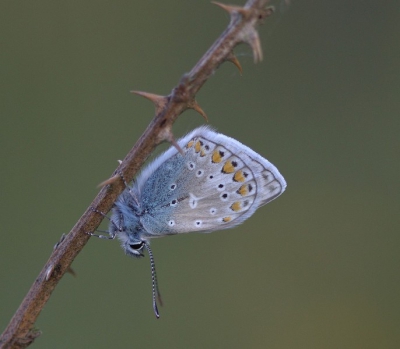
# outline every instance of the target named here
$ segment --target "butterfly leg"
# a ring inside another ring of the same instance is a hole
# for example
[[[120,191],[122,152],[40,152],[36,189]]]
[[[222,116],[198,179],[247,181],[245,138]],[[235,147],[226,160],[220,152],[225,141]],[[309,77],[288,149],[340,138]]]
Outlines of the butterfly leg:
[[[87,232],[85,233],[91,236],[103,239],[114,239],[116,235],[115,233],[107,231],[101,231],[97,230],[98,232],[102,232],[108,234],[106,235],[96,234],[92,232]],[[117,227],[116,225],[107,215],[100,211],[92,207],[91,206],[91,210],[94,212],[99,214],[105,218],[107,218],[111,223]]]

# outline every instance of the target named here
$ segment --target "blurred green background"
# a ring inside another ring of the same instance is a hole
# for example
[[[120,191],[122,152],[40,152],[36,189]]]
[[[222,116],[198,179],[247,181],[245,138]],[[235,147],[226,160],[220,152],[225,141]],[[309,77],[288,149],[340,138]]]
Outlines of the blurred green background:
[[[231,63],[224,64],[204,86],[197,97],[213,125],[221,132],[239,140],[275,163],[288,182],[287,191],[277,200],[263,208],[237,229],[209,234],[189,234],[158,239],[152,243],[164,304],[159,321],[155,319],[151,306],[150,267],[148,257],[136,261],[125,256],[116,241],[92,239],[72,265],[78,276],[65,275],[35,325],[44,332],[32,347],[43,348],[108,348],[112,347],[175,348],[400,348],[399,160],[400,112],[400,1],[351,1],[305,0],[283,7],[259,30],[265,59],[255,66],[249,47],[241,44],[235,51],[243,66],[243,77]],[[2,332],[41,269],[62,233],[67,233],[97,194],[96,185],[108,177],[138,138],[155,113],[151,103],[128,92],[135,89],[167,95],[184,73],[188,72],[229,23],[228,15],[207,1],[11,1],[0,1],[1,173],[0,328]],[[204,123],[201,117],[188,110],[178,120],[173,129],[177,137]]]

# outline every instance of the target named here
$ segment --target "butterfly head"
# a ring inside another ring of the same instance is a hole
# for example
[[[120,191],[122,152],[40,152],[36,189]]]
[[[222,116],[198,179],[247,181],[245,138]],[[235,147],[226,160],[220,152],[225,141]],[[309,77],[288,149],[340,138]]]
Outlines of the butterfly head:
[[[119,237],[121,241],[121,245],[126,254],[130,256],[138,258],[143,257],[144,257],[144,249],[148,246],[148,242],[146,240],[142,240],[135,237],[130,236],[126,234],[122,234],[120,232]],[[126,238],[123,238],[124,236],[125,235]]]

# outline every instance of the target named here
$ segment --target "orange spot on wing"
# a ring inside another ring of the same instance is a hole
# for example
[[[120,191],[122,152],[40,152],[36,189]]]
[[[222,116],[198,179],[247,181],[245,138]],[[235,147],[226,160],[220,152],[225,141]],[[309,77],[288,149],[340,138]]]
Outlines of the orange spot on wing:
[[[195,145],[195,150],[197,154],[201,149],[201,142],[199,141],[197,141]]]
[[[240,210],[242,208],[241,206],[241,202],[237,201],[238,202],[234,202],[231,206],[230,208],[234,211],[236,212]]]
[[[245,180],[245,178],[242,171],[240,170],[236,172],[233,178],[235,180],[233,181],[240,182],[244,182]]]
[[[248,194],[248,190],[247,185],[242,185],[237,192],[242,196],[244,196]]]
[[[221,162],[222,160],[222,156],[220,152],[221,151],[215,150],[213,153],[212,158],[212,162],[217,163]]]
[[[232,173],[236,170],[235,169],[231,161],[226,161],[223,167],[222,171],[225,173]]]

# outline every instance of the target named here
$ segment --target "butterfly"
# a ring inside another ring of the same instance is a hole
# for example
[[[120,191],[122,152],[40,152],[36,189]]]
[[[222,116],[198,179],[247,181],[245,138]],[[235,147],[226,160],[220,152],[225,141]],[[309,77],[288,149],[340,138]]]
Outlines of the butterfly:
[[[91,234],[98,237],[111,239],[118,238],[126,254],[135,257],[143,257],[146,249],[149,255],[152,273],[153,308],[157,318],[159,317],[156,299],[156,294],[161,304],[161,298],[158,289],[154,260],[150,245],[150,239],[176,234],[192,232],[206,233],[235,227],[251,216],[257,209],[273,200],[283,193],[286,187],[286,181],[274,165],[251,149],[234,139],[219,133],[206,125],[195,129],[177,142],[184,153],[179,152],[176,147],[171,147],[147,166],[136,179],[131,187],[129,184],[115,202],[110,221],[108,236]]]

